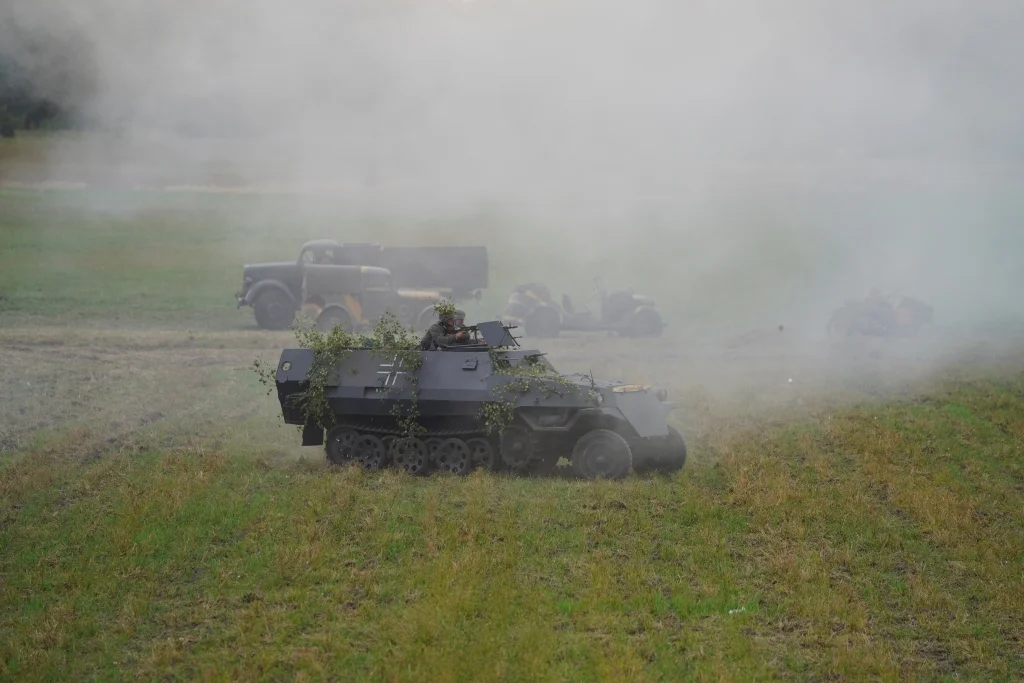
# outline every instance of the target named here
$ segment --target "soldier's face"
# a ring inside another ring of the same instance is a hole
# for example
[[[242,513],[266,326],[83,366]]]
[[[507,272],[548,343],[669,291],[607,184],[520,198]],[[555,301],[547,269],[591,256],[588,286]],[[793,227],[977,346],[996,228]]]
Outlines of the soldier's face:
[[[462,318],[456,318],[452,319],[452,325],[455,327],[460,327],[464,324],[464,319]]]

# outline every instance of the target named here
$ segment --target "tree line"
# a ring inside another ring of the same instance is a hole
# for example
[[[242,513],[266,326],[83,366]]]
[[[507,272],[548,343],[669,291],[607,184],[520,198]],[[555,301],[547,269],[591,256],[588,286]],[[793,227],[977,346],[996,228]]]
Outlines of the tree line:
[[[41,95],[34,86],[28,72],[11,56],[0,52],[0,137],[9,138],[15,137],[18,130],[52,129],[65,128],[70,125],[72,112],[66,104],[47,96]]]

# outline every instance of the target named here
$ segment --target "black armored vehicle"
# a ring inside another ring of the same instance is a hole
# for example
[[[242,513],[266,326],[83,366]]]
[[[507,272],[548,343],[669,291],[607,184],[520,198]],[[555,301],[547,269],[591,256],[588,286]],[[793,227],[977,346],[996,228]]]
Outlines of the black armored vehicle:
[[[325,358],[304,347],[283,350],[274,377],[285,422],[302,426],[303,446],[325,446],[327,460],[336,464],[357,463],[371,470],[391,465],[418,475],[440,470],[461,475],[479,467],[489,470],[509,469],[526,473],[551,472],[563,455],[569,459],[573,473],[582,478],[622,478],[632,471],[676,471],[684,466],[687,448],[680,433],[665,421],[672,408],[665,390],[642,385],[596,380],[585,374],[558,374],[541,352],[520,348],[509,327],[496,320],[470,328],[472,342],[438,350],[351,348]],[[320,377],[320,395],[313,396],[311,377]]]

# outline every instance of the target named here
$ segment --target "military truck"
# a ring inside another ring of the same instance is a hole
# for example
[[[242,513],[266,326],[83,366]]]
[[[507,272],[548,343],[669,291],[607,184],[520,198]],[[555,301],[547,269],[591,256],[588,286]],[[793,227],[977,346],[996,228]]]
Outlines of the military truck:
[[[390,271],[393,288],[409,301],[417,296],[424,300],[433,298],[435,293],[455,301],[478,298],[488,283],[488,256],[484,246],[443,247],[387,247],[374,243],[342,243],[328,238],[304,243],[297,260],[244,265],[242,289],[235,294],[236,307],[249,306],[253,308],[257,324],[264,329],[285,329],[294,321],[295,315],[306,303],[303,290],[307,269],[312,266],[370,266]]]
[[[370,347],[351,348],[327,360],[326,381],[318,402],[312,398],[310,378],[315,359],[313,350],[299,348],[283,349],[274,375],[278,397],[285,423],[302,426],[302,446],[324,446],[327,460],[336,464],[357,463],[370,470],[394,465],[418,476],[437,470],[461,475],[480,467],[492,471],[507,469],[526,473],[551,472],[563,455],[569,456],[572,472],[583,478],[622,478],[632,471],[676,471],[685,465],[686,447],[683,436],[665,421],[673,408],[665,390],[646,385],[596,380],[588,374],[560,375],[540,351],[523,349],[509,331],[515,328],[494,320],[471,328],[473,341],[433,351],[404,350],[400,352]],[[320,405],[324,413],[309,408]]]
[[[336,325],[351,333],[370,327],[386,313],[391,313],[403,327],[424,329],[437,320],[435,305],[451,295],[440,290],[399,290],[395,288],[392,273],[387,269],[368,266],[345,266],[312,264],[304,267],[302,290],[303,303],[302,310],[313,319],[321,332],[328,332]]]
[[[541,283],[529,283],[517,286],[510,296],[503,317],[507,321],[523,327],[528,335],[539,337],[557,337],[560,331],[606,331],[629,337],[656,337],[661,335],[665,323],[652,298],[636,293],[630,288],[607,293],[601,278],[596,278],[594,287],[600,306],[600,314],[596,315],[584,307],[576,308],[568,295],[563,294],[560,305],[554,301],[548,288]]]

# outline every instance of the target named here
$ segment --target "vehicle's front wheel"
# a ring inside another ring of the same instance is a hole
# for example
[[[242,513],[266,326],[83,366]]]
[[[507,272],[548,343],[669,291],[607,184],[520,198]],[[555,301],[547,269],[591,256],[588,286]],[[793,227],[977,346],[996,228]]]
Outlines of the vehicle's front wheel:
[[[660,314],[655,309],[645,309],[637,312],[633,315],[630,325],[630,336],[641,337],[645,338],[658,337],[662,334],[663,326],[663,322]]]
[[[669,435],[662,442],[639,451],[638,455],[642,454],[638,461],[634,460],[634,472],[641,473],[652,471],[669,474],[679,471],[684,467],[687,457],[687,449],[685,441],[681,433],[673,427],[668,427]]]
[[[628,442],[620,435],[607,429],[598,429],[586,433],[577,442],[572,453],[571,463],[574,473],[581,478],[590,479],[604,478],[611,479],[620,479],[628,475],[632,467],[632,454]]]
[[[293,321],[296,313],[296,307],[286,293],[278,289],[272,289],[259,295],[254,303],[254,312],[257,323],[263,329],[279,330],[287,328]]]

